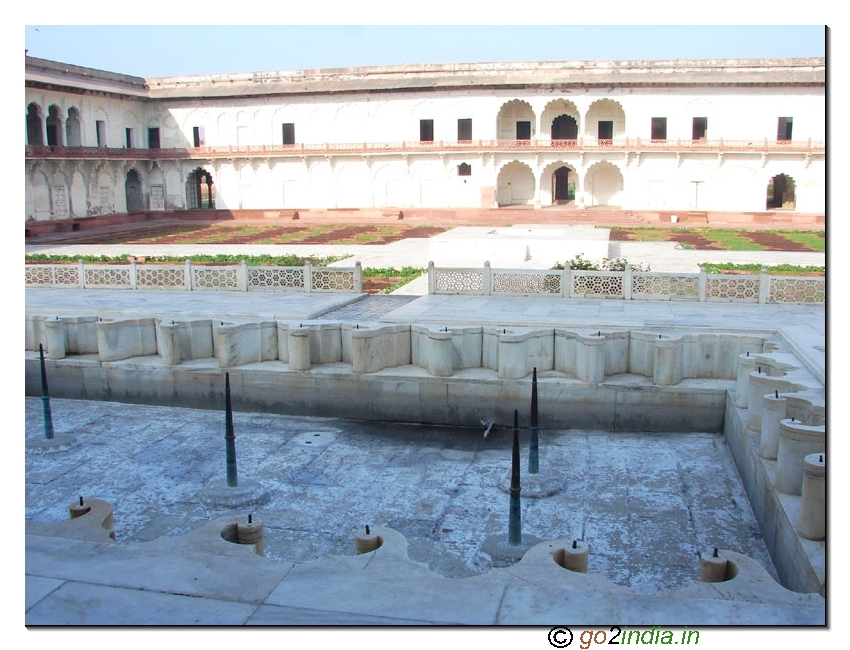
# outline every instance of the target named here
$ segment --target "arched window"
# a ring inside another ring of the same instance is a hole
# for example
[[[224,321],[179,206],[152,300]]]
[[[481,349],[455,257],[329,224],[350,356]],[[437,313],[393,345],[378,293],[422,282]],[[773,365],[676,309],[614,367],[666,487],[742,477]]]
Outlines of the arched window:
[[[80,119],[79,110],[75,107],[70,107],[68,110],[68,115],[65,126],[66,130],[66,143],[68,147],[78,147],[82,146]]]
[[[48,146],[55,147],[62,146],[62,123],[60,107],[54,104],[49,107],[49,113],[46,122],[46,128],[47,142]]]
[[[30,103],[27,109],[26,123],[27,131],[27,144],[32,145],[43,145],[44,141],[42,123],[41,108],[35,103]]]

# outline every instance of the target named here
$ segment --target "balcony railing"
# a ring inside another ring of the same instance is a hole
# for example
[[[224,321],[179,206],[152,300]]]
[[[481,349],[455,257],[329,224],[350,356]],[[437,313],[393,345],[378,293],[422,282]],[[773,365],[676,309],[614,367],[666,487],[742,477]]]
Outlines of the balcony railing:
[[[773,276],[763,272],[751,275],[732,275],[682,272],[672,273],[634,271],[629,265],[624,271],[545,270],[515,269],[494,269],[487,263],[478,268],[435,267],[431,262],[428,268],[428,293],[434,295],[508,295],[521,296],[542,295],[567,298],[710,302],[825,304],[826,296],[825,277],[791,276]]]
[[[465,141],[339,143],[233,146],[211,146],[156,149],[25,145],[25,159],[122,159],[139,160],[172,159],[205,159],[262,156],[290,156],[344,154],[354,155],[446,151],[484,152],[521,151],[533,153],[567,150],[578,152],[641,152],[645,151],[726,153],[731,152],[770,153],[825,153],[825,141],[727,140],[648,140],[627,138],[598,140],[581,138],[577,139],[535,140],[487,140]]]

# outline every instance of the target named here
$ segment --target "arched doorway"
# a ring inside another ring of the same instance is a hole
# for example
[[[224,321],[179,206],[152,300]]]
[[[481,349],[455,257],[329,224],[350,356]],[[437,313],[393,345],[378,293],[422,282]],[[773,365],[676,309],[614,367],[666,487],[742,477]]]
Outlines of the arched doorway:
[[[78,147],[82,146],[79,110],[75,107],[68,108],[68,117],[66,121],[66,142],[68,147]]]
[[[215,209],[214,184],[211,174],[202,168],[197,168],[189,174],[186,183],[186,201],[187,209]]]
[[[134,168],[127,172],[125,183],[125,192],[127,209],[127,213],[142,212],[145,210],[142,192],[142,185],[138,173]]]
[[[35,103],[30,103],[27,108],[26,124],[27,130],[27,141],[29,145],[44,145],[42,123],[41,108]]]
[[[62,121],[60,108],[54,104],[49,107],[46,125],[47,145],[53,147],[62,146]]]
[[[551,132],[551,137],[553,141],[558,140],[576,140],[578,137],[578,126],[575,118],[569,115],[563,114],[555,118],[552,123]]]
[[[598,143],[610,144],[613,139],[621,138],[625,135],[626,121],[625,111],[617,101],[605,98],[593,102],[587,112],[584,127],[584,137],[595,139]]]
[[[768,181],[766,201],[766,209],[795,209],[796,204],[795,191],[795,182],[793,178],[784,174],[779,174]]]
[[[576,181],[577,177],[576,172],[565,166],[561,166],[552,173],[552,205],[563,205],[571,202],[575,200]]]
[[[533,172],[527,165],[518,161],[512,161],[504,166],[498,173],[497,184],[498,206],[517,205],[530,205],[534,203],[535,195],[535,184]]]
[[[584,181],[585,200],[587,206],[608,206],[617,207],[621,205],[624,186],[622,174],[618,168],[609,162],[600,162],[593,165],[588,171]]]
[[[503,104],[497,116],[497,133],[500,140],[528,141],[534,137],[535,115],[530,104],[522,100],[514,99]]]

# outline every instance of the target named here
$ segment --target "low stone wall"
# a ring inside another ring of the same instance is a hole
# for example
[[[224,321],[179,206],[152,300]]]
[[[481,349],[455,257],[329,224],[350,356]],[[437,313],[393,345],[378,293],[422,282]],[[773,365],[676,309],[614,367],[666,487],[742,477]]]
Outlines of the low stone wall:
[[[744,334],[658,333],[640,330],[577,330],[573,328],[409,325],[368,322],[354,324],[315,320],[298,322],[272,321],[236,323],[206,320],[172,321],[149,318],[117,320],[26,316],[26,350],[35,351],[41,343],[49,359],[60,360],[70,355],[97,354],[100,362],[154,356],[167,367],[211,358],[222,368],[235,368],[256,362],[281,361],[290,370],[305,371],[316,365],[346,363],[356,375],[413,364],[435,377],[449,377],[466,370],[481,368],[495,371],[499,379],[522,379],[534,370],[559,372],[585,383],[598,384],[613,376],[628,373],[649,377],[656,386],[673,386],[688,378],[734,379],[739,371],[737,361],[742,352],[761,353],[763,338]],[[778,369],[783,390],[793,385],[793,377]]]
[[[778,574],[784,586],[796,591],[825,593],[825,528],[821,525],[825,520],[825,453],[826,449],[825,392],[819,382],[790,355],[773,351],[756,354],[740,354],[736,388],[727,399],[723,429],[730,449]]]
[[[312,416],[423,423],[454,426],[479,427],[482,420],[509,427],[515,409],[521,409],[520,426],[527,426],[531,379],[501,379],[495,371],[478,368],[450,377],[434,377],[425,370],[409,364],[370,373],[356,373],[348,363],[327,364],[307,370],[294,370],[277,360],[224,370],[216,360],[168,366],[155,357],[105,362],[91,356],[45,361],[51,397],[100,400],[224,410],[224,372],[229,373],[233,408],[238,410]],[[721,431],[725,393],[732,382],[668,387],[652,386],[647,380],[590,384],[556,373],[538,374],[539,427],[651,431]],[[26,360],[26,395],[40,396],[40,371],[37,353],[29,353]]]
[[[86,264],[81,260],[75,264],[25,264],[25,286],[84,289],[146,289],[204,291],[286,291],[362,293],[362,268],[359,261],[351,268],[335,267],[313,267],[308,259],[301,267],[249,266],[244,261],[240,264],[222,265],[193,264],[188,258],[183,264],[174,265],[137,263],[137,258],[131,257],[128,264]]]
[[[624,271],[572,270],[568,266],[562,270],[494,269],[486,261],[482,268],[462,267],[436,267],[432,261],[428,267],[428,293],[443,295],[544,295],[552,297],[604,299],[669,301],[767,303],[798,303],[825,304],[826,288],[824,277],[791,276],[770,276],[764,268],[760,274],[745,275],[708,274],[704,270],[699,273],[635,271],[627,264]]]
[[[775,485],[779,462],[759,456],[760,438],[748,429],[746,423],[746,410],[735,407],[734,394],[730,393],[726,405],[723,429],[730,450],[774,565],[783,586],[797,592],[816,592],[825,595],[826,587],[826,571],[825,567],[826,541],[805,539],[798,531],[803,496],[783,493]]]

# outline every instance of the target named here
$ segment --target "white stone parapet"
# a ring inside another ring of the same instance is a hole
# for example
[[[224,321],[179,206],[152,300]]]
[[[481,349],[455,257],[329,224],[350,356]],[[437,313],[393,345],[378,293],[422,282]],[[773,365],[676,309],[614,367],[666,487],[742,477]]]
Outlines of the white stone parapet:
[[[219,361],[222,368],[226,368],[276,359],[278,354],[277,325],[275,321],[263,321],[238,324],[226,324],[218,328]]]
[[[156,335],[156,320],[152,318],[142,318],[125,320],[98,322],[97,328],[98,353],[100,361],[112,361],[158,354]]]
[[[319,320],[234,322],[203,319],[180,321],[149,318],[100,321],[96,316],[77,318],[27,316],[26,349],[35,350],[38,343],[45,343],[49,359],[60,360],[69,355],[96,354],[102,362],[158,355],[167,366],[214,358],[222,369],[276,360],[300,372],[322,364],[349,363],[357,374],[412,364],[437,377],[448,377],[465,370],[481,368],[495,371],[500,379],[522,379],[536,367],[541,372],[551,370],[573,376],[586,384],[600,384],[611,376],[628,373],[650,377],[657,386],[671,386],[691,378],[729,379],[740,373],[739,351],[744,348],[762,348],[762,339],[748,335],[664,334],[635,330],[599,330],[541,327],[505,327],[466,325],[394,324],[371,321],[352,323]],[[761,357],[765,364],[777,364],[769,380],[784,391],[800,391],[809,388],[785,375],[792,366]],[[799,407],[789,405],[789,413],[800,419],[811,416],[812,423],[823,422],[823,408],[813,412],[808,394]]]

